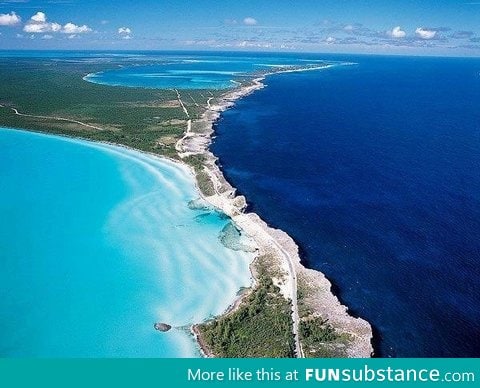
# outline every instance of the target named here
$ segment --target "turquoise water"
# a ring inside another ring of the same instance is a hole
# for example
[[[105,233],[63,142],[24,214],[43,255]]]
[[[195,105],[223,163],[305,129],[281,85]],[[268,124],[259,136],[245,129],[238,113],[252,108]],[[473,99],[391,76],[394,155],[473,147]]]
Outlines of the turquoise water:
[[[250,283],[248,264],[252,258],[251,254],[230,250],[220,243],[218,236],[229,221],[216,212],[189,209],[189,201],[199,197],[191,175],[186,167],[117,147],[22,131],[0,128],[0,212],[2,219],[0,226],[0,313],[0,357],[185,357],[198,355],[197,346],[188,332],[188,326],[225,310],[234,298],[239,288]],[[153,324],[158,321],[165,322],[175,327],[168,334],[154,331]]]
[[[84,79],[90,82],[106,85],[166,89],[174,88],[179,89],[226,89],[234,87],[247,77],[258,72],[267,72],[273,68],[310,64],[309,65],[321,64],[325,61],[312,58],[304,59],[291,56],[273,56],[257,55],[253,57],[231,53],[222,56],[204,55],[162,56],[164,55],[153,56],[151,53],[135,65],[124,63],[121,67],[87,75]],[[149,65],[141,64],[146,61],[153,61]]]
[[[84,78],[87,81],[95,83],[116,86],[138,86],[148,88],[171,89],[169,88],[186,89],[228,89],[236,86],[237,84],[234,80],[240,73],[233,71],[207,70],[194,70],[195,66],[187,66],[183,64],[179,64],[173,65],[169,64],[161,65],[153,65],[121,68],[117,70],[110,70],[94,74],[90,74]]]

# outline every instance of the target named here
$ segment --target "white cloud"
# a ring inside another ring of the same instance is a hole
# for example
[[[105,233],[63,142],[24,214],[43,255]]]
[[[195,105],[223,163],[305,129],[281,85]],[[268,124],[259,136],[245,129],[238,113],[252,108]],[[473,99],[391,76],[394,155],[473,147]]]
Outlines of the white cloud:
[[[41,33],[52,32],[56,32],[60,31],[62,27],[60,24],[56,23],[28,23],[24,26],[23,30],[28,33]]]
[[[46,21],[46,17],[45,13],[41,12],[37,12],[36,14],[31,17],[31,20],[35,22],[41,23],[45,23]]]
[[[109,21],[107,20],[102,20],[101,23],[103,25],[105,25],[109,23]]]
[[[257,20],[251,17],[247,17],[243,19],[243,23],[246,25],[247,25],[251,26],[256,25],[258,24]]]
[[[406,36],[406,32],[403,30],[402,30],[400,26],[396,26],[398,27],[394,27],[391,31],[388,31],[388,35],[394,38],[403,38]]]
[[[186,45],[190,45],[188,46],[195,45],[203,46],[207,45],[210,46],[214,46],[218,43],[217,42],[215,39],[212,39],[208,40],[189,40],[182,42]]]
[[[87,33],[92,31],[93,30],[86,25],[79,26],[72,23],[68,23],[63,26],[63,28],[61,32],[67,34],[72,34]]]
[[[130,28],[126,27],[120,27],[118,30],[118,34],[122,35],[123,34],[131,34],[132,32],[132,31]]]
[[[119,27],[117,31],[121,38],[127,40],[132,39],[131,35],[132,31],[129,27]]]
[[[42,39],[47,40],[53,39],[53,36],[48,34],[45,35],[44,36],[43,34]]]
[[[252,48],[250,47],[259,48],[272,48],[272,44],[269,42],[260,42],[244,41],[240,41],[242,42],[238,42],[234,45],[237,47],[244,48]]]
[[[330,36],[326,38],[325,42],[328,44],[332,44],[337,40],[334,37]]]
[[[0,26],[14,26],[20,23],[21,22],[21,18],[14,12],[10,12],[9,14],[0,14]]]
[[[419,38],[427,40],[432,39],[436,36],[437,31],[425,29],[425,28],[420,27],[415,30],[416,35],[419,37]]]
[[[34,34],[39,33],[54,33],[59,32],[67,34],[75,34],[91,32],[93,30],[86,25],[79,26],[75,24],[70,22],[66,24],[62,27],[62,25],[58,23],[54,22],[48,22],[46,14],[42,12],[38,12],[32,16],[23,29],[25,32]]]

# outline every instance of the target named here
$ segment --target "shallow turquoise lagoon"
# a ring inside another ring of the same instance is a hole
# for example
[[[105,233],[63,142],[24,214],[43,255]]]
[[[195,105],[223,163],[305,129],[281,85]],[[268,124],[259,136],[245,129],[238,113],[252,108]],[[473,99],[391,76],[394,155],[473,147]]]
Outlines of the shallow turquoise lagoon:
[[[84,79],[90,82],[113,86],[121,86],[160,89],[213,89],[220,90],[234,87],[246,77],[250,77],[257,72],[265,72],[275,68],[298,65],[310,65],[324,62],[315,59],[305,60],[293,57],[261,56],[250,57],[228,56],[191,56],[186,55],[182,56],[166,56],[148,57],[153,63],[146,65],[139,62],[135,65],[129,65],[87,75]]]
[[[227,89],[236,86],[239,79],[255,68],[254,62],[239,59],[221,60],[214,58],[206,59],[182,58],[164,59],[160,57],[155,64],[146,65],[128,66],[87,75],[84,79],[90,82],[115,86],[122,86],[167,89],[171,88],[182,89]]]
[[[185,357],[198,355],[197,347],[189,332],[189,325],[224,311],[233,300],[240,287],[250,285],[249,265],[253,255],[231,250],[221,244],[218,237],[229,220],[217,212],[202,209],[192,210],[187,204],[199,196],[188,169],[180,165],[117,147],[58,137],[2,128],[0,134],[0,293],[0,357]],[[152,328],[157,321],[170,323],[175,328],[167,333],[159,333]]]

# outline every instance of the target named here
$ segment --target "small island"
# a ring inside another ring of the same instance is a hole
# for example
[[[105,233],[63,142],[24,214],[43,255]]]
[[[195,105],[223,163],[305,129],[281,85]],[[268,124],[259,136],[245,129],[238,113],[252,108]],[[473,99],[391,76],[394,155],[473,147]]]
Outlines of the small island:
[[[159,322],[158,322],[154,324],[154,329],[161,332],[166,332],[170,330],[171,330],[172,326],[168,324]]]

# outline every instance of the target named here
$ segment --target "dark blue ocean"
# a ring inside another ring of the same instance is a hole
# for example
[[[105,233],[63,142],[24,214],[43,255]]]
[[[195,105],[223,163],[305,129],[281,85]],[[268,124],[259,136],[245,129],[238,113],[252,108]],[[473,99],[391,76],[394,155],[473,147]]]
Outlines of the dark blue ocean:
[[[317,71],[269,76],[266,81],[267,87],[245,98],[223,114],[216,127],[217,137],[212,147],[229,181],[248,197],[250,207],[271,225],[287,231],[300,246],[304,265],[323,271],[334,285],[334,291],[353,313],[366,319],[374,326],[376,355],[381,356],[406,357],[418,356],[455,357],[480,356],[480,59],[419,58],[362,56],[339,58],[358,64]]]

